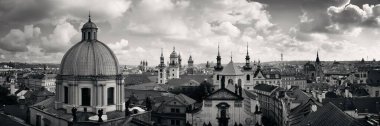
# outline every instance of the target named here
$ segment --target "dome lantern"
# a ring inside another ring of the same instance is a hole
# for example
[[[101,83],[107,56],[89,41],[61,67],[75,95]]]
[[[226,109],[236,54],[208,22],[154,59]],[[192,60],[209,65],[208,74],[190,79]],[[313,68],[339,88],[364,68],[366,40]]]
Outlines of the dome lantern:
[[[91,16],[89,12],[89,17],[88,22],[84,24],[81,30],[82,32],[82,41],[89,41],[89,42],[93,40],[97,40],[97,32],[98,28],[97,28],[96,24],[91,21]]]

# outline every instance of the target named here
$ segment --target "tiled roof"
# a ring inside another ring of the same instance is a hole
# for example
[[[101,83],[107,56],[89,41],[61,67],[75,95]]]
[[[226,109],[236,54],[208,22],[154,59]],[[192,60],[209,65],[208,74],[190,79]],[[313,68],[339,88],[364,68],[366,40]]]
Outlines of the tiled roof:
[[[200,83],[204,82],[202,81],[208,81],[206,82],[212,83],[213,82],[212,75],[180,75],[180,78],[187,78],[192,79]]]
[[[175,96],[173,96],[177,99],[179,99],[177,100],[183,103],[183,104],[188,105],[196,103],[197,102],[193,99],[181,93],[182,94],[179,94]]]
[[[1,125],[8,126],[25,126],[25,125],[18,122],[3,114],[0,114],[0,119]]]
[[[233,75],[231,76],[243,75],[243,74],[240,69],[235,66],[233,62],[234,61],[230,61],[224,68],[222,72],[221,71],[220,75]]]
[[[257,96],[252,92],[251,92],[248,90],[243,89],[243,97],[245,97],[245,96],[250,98],[256,100]]]
[[[167,83],[167,85],[176,86],[180,86],[185,84],[190,83],[193,81],[193,83],[196,83],[194,84],[199,85],[200,82],[198,82],[192,79],[188,78],[178,78],[176,79],[170,79]]]
[[[290,125],[296,125],[300,123],[303,119],[306,119],[304,118],[308,116],[307,115],[311,112],[311,106],[313,105],[317,105],[317,108],[320,108],[322,105],[314,100],[313,99],[309,99],[308,101],[307,99],[307,102],[300,105],[295,108],[294,107],[291,111],[290,109],[289,118],[288,116]]]
[[[277,88],[279,87],[275,86],[264,84],[259,84],[255,86],[254,89],[267,92],[271,92]]]
[[[127,99],[131,97],[133,94],[136,99],[137,97],[137,100],[143,100],[147,97],[153,97],[151,98],[163,96],[167,94],[171,94],[170,93],[162,91],[146,90],[137,90],[129,89],[125,89],[125,98]]]
[[[138,84],[151,82],[151,80],[150,80],[148,75],[140,74],[129,74],[125,76],[125,84],[128,85],[133,85]]]
[[[153,90],[164,91],[168,88],[163,87],[167,85],[163,85],[155,83],[145,83],[143,84],[130,85],[126,86],[126,89],[135,90]]]
[[[342,110],[353,110],[357,109],[358,113],[376,113],[376,114],[380,112],[380,97],[356,97],[354,98],[327,98],[322,102],[325,103],[325,104],[329,102],[333,103],[333,104]]]
[[[315,126],[365,126],[365,124],[363,124],[357,120],[347,114],[331,103],[327,103],[322,107],[320,108],[315,112],[310,113],[305,119],[301,121],[300,126],[304,126],[308,125]]]

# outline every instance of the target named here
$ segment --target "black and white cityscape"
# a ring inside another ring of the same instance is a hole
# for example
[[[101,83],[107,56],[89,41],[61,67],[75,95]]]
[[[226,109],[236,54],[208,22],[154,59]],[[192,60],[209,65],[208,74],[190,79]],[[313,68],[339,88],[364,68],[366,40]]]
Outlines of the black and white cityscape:
[[[376,0],[0,0],[0,126],[380,126],[380,40],[380,1]]]

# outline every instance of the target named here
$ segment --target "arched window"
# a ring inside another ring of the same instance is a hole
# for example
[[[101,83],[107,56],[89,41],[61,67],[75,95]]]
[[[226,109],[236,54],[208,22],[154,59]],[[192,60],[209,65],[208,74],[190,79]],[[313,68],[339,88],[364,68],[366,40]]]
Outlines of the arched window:
[[[162,78],[162,73],[160,73],[160,78]]]
[[[248,75],[250,74],[246,75],[246,80],[248,80],[249,82],[250,78],[250,75]]]
[[[114,103],[114,87],[110,87],[109,89],[108,87],[107,96],[107,104],[109,105],[113,105]]]
[[[216,76],[217,80],[219,80],[219,75]]]
[[[231,79],[229,79],[228,82],[228,84],[233,84],[233,80]]]
[[[240,78],[238,81],[238,85],[239,87],[242,86],[242,80]]]
[[[91,92],[90,88],[83,88],[81,89],[82,101],[82,106],[90,106],[91,100]]]

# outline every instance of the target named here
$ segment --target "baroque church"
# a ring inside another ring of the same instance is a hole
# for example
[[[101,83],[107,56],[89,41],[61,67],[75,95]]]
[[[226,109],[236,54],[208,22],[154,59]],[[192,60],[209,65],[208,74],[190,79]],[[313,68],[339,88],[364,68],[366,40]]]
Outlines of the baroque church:
[[[157,67],[158,69],[158,74],[157,83],[160,84],[165,84],[171,79],[178,79],[180,75],[180,71],[182,67],[181,62],[182,61],[181,56],[180,54],[177,54],[176,50],[175,52],[175,47],[173,47],[173,50],[171,54],[170,55],[168,65],[165,65],[164,57],[163,52],[163,50],[161,50],[160,63]]]
[[[323,81],[324,74],[323,70],[323,66],[321,62],[319,57],[319,53],[317,51],[317,56],[315,61],[314,63],[308,62],[304,65],[303,71],[305,75],[307,80],[309,83],[314,82],[319,83]]]
[[[135,113],[134,115],[129,114],[129,111],[126,111],[126,104],[124,100],[124,79],[119,68],[119,64],[117,58],[111,49],[97,38],[98,27],[95,23],[91,21],[91,17],[89,16],[88,22],[84,24],[81,30],[82,32],[82,40],[70,48],[63,57],[61,63],[59,72],[57,76],[55,96],[30,107],[29,116],[29,120],[32,125],[56,126],[61,125],[67,126],[70,125],[115,125],[148,125],[150,122],[150,113],[146,112]],[[146,116],[144,117],[140,117],[138,123],[132,121],[138,116]]]
[[[240,69],[233,61],[231,56],[230,62],[226,65],[222,67],[220,51],[218,45],[217,62],[214,67],[213,78],[213,92],[204,98],[202,104],[203,104],[201,108],[190,110],[187,114],[187,123],[194,125],[210,125],[221,126],[244,125],[261,125],[261,113],[259,109],[259,104],[257,100],[257,96],[245,88],[248,86],[254,86],[253,79],[253,75],[254,73],[251,65],[250,64],[250,58],[248,52],[248,45],[247,48],[247,52],[245,65]]]

